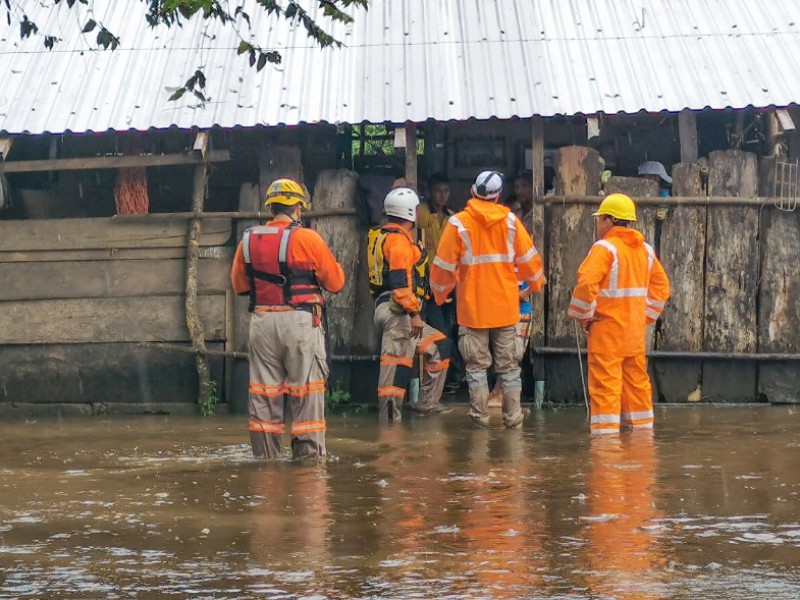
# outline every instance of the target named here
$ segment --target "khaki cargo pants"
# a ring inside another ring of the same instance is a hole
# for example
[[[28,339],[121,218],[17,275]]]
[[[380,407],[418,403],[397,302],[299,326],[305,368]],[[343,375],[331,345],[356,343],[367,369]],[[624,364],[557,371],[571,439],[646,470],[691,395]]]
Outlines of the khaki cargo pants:
[[[501,328],[479,329],[463,326],[459,327],[459,348],[465,363],[466,376],[470,397],[470,415],[476,425],[487,427],[489,422],[488,403],[489,393],[487,371],[492,365],[492,356],[494,356],[494,370],[500,383],[503,395],[503,423],[508,428],[520,427],[524,418],[520,404],[522,386],[519,362],[523,348],[520,341],[516,324]]]
[[[445,335],[436,329],[426,324],[421,339],[412,338],[409,314],[392,311],[392,302],[384,302],[375,308],[374,323],[382,334],[379,383],[378,388],[379,418],[383,420],[392,420],[399,421],[401,417],[400,409],[411,377],[415,352],[425,356],[424,369],[421,384],[421,395],[418,410],[422,412],[431,410],[439,404],[441,397],[449,364],[450,342]]]
[[[251,316],[249,346],[250,370],[249,397],[249,428],[254,456],[272,459],[279,457],[281,450],[281,437],[285,430],[286,417],[291,418],[291,447],[294,458],[319,457],[325,456],[325,393],[328,374],[323,327],[312,327],[312,314],[299,310],[260,312],[258,306]]]

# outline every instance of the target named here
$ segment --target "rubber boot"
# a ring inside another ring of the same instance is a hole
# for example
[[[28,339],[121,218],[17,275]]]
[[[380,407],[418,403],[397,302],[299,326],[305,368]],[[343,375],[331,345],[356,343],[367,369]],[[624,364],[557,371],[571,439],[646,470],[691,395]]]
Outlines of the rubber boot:
[[[467,380],[469,388],[470,402],[470,407],[469,414],[472,419],[474,425],[485,428],[489,425],[488,401],[489,393],[487,376],[485,371],[471,371],[467,370]]]
[[[521,398],[522,388],[520,376],[518,371],[514,372],[499,374],[498,378],[502,387],[503,393],[503,421],[506,428],[512,429],[521,427],[524,419],[524,415],[521,408]]]

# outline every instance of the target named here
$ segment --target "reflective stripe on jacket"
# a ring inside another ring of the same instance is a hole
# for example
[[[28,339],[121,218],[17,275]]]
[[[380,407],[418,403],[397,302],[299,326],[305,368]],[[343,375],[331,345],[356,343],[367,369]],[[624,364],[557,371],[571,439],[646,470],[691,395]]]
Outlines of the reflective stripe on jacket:
[[[642,234],[635,230],[623,227],[613,227],[604,238],[595,242],[579,268],[578,279],[568,310],[568,317],[579,320],[598,319],[590,328],[588,351],[619,356],[631,356],[645,351],[645,336],[647,324],[652,323],[659,317],[670,294],[670,285],[666,274],[652,247],[644,241]]]
[[[431,271],[431,288],[437,303],[441,305],[456,286],[459,325],[475,328],[488,328],[505,327],[519,322],[519,300],[518,281],[526,281],[535,292],[540,292],[546,282],[541,258],[524,226],[507,207],[483,200],[471,199],[464,210],[451,217],[443,233]]]

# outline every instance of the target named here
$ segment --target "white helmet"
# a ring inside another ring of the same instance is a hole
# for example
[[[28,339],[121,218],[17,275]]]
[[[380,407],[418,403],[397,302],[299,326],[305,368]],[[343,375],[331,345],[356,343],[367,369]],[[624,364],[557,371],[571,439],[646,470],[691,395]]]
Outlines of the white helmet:
[[[416,208],[419,203],[419,197],[415,191],[407,187],[400,187],[391,190],[385,197],[384,202],[384,213],[388,216],[397,217],[412,222],[416,222]]]
[[[655,161],[648,161],[641,164],[638,168],[638,173],[641,175],[657,175],[665,182],[671,184],[673,180],[667,173],[665,168],[662,163]]]
[[[480,173],[471,189],[473,196],[485,200],[496,200],[502,191],[503,187],[503,178],[500,172],[489,170]]]

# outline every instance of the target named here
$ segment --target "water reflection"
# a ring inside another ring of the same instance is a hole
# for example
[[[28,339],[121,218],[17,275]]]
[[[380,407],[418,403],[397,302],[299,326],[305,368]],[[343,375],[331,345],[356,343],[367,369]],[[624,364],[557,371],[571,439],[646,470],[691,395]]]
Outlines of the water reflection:
[[[735,598],[800,598],[800,436],[792,409],[747,408],[661,410],[655,437],[646,432],[591,439],[579,411],[536,414],[522,431],[472,430],[463,411],[434,418],[412,418],[380,428],[371,416],[330,418],[328,447],[335,460],[323,468],[284,462],[266,464],[252,460],[241,420],[149,419],[0,424],[0,597],[119,598],[197,597],[202,598]]]
[[[655,503],[657,493],[654,486],[658,462],[652,431],[636,431],[620,436],[595,436],[590,439],[587,484],[589,513],[581,519],[586,523],[587,542],[585,560],[589,568],[586,577],[588,590],[593,594],[612,595],[621,598],[661,598],[651,591],[653,581],[665,566],[666,560],[660,554],[653,533],[657,530],[656,519],[662,516]]]

